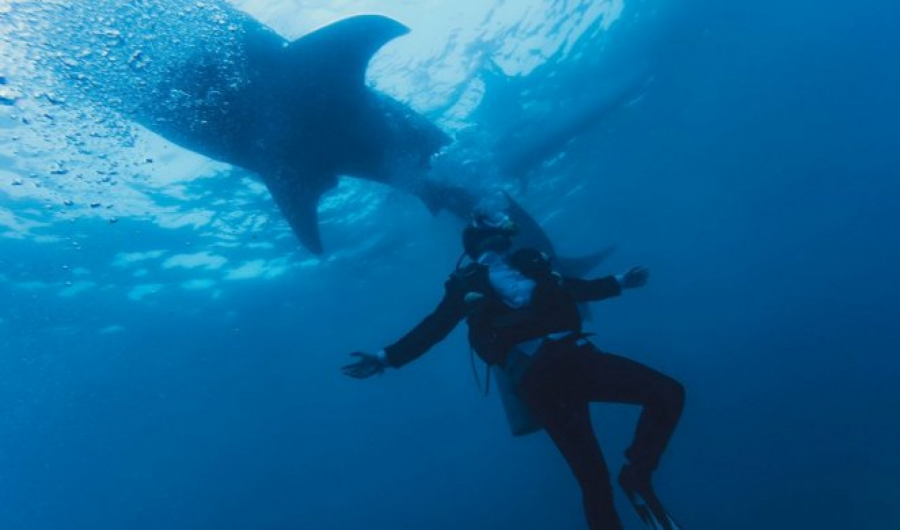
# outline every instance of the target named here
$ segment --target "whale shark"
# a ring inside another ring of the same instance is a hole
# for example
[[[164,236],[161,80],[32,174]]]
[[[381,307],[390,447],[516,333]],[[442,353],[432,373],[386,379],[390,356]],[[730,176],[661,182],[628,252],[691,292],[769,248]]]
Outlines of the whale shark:
[[[303,246],[316,254],[324,251],[318,227],[317,207],[322,194],[337,185],[339,175],[345,175],[385,183],[419,196],[433,213],[444,208],[465,216],[475,200],[463,190],[408,176],[426,173],[432,156],[452,140],[440,128],[401,102],[366,86],[365,74],[370,58],[386,43],[410,30],[395,20],[377,15],[361,15],[339,21],[290,42],[249,16],[244,16],[225,57],[202,52],[174,66],[163,80],[153,87],[154,97],[145,98],[132,117],[148,129],[189,150],[249,170],[260,177]]]

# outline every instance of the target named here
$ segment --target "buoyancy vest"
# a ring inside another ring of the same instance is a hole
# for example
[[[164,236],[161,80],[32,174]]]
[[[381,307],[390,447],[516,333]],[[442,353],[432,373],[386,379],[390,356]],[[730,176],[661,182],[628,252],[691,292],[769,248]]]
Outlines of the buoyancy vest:
[[[457,269],[451,278],[465,294],[469,342],[478,355],[489,365],[503,365],[508,351],[518,343],[565,331],[580,332],[581,320],[575,299],[562,287],[562,278],[554,272],[546,255],[534,249],[520,249],[509,256],[506,263],[536,283],[530,303],[520,308],[513,308],[504,303],[491,284],[487,266],[476,262]]]

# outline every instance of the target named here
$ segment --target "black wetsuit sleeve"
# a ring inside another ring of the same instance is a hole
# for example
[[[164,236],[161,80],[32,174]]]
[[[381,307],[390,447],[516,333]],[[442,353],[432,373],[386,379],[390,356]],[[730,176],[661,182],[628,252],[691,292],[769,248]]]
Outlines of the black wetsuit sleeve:
[[[446,337],[466,315],[465,293],[452,277],[445,283],[445,293],[437,308],[409,332],[397,341],[384,349],[389,365],[398,368],[418,358]]]
[[[620,284],[613,275],[601,278],[589,280],[567,277],[563,279],[563,288],[572,295],[577,303],[581,303],[600,300],[620,295],[622,290]]]

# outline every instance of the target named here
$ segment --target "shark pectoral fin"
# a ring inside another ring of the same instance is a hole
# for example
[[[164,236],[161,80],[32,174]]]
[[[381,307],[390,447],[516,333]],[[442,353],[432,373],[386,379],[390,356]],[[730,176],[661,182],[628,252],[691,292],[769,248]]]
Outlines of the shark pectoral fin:
[[[538,249],[552,256],[556,254],[549,237],[537,221],[508,193],[504,191],[503,194],[507,203],[506,213],[510,218],[519,228],[519,234],[516,239],[520,245]]]
[[[409,28],[390,18],[378,15],[361,15],[344,19],[319,29],[292,42],[288,47],[289,60],[308,64],[312,62],[322,66],[318,70],[326,75],[346,78],[350,82],[355,82],[362,86],[365,81],[365,71],[372,56],[385,44],[391,40],[409,32]]]
[[[537,248],[554,256],[553,248],[549,237],[537,221],[507,193],[503,192],[507,202],[507,213],[510,217],[520,228],[519,238],[524,240],[523,244]],[[587,255],[571,258],[556,256],[555,262],[558,271],[567,276],[583,277],[589,273],[607,259],[615,250],[615,246],[611,245]]]
[[[602,263],[608,259],[614,252],[616,248],[613,244],[600,250],[587,255],[575,257],[559,257],[557,260],[557,265],[561,270],[565,270],[566,274],[577,277],[584,277],[588,275]]]
[[[318,223],[318,204],[323,190],[311,188],[297,184],[294,180],[283,177],[264,180],[281,212],[291,227],[293,232],[305,248],[316,254],[321,254],[323,250]]]

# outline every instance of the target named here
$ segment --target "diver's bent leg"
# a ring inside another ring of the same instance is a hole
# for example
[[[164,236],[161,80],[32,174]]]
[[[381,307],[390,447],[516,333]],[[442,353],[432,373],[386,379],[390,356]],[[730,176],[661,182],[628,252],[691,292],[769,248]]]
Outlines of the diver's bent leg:
[[[637,424],[632,445],[626,451],[626,455],[631,463],[647,473],[652,473],[658,466],[661,458],[675,430],[684,406],[685,394],[684,387],[677,381],[659,373],[661,377],[657,379],[652,388],[650,399],[645,403]]]
[[[613,492],[608,469],[591,424],[588,408],[588,403],[572,404],[555,392],[546,394],[539,389],[526,384],[522,390],[532,411],[544,424],[547,432],[567,462],[579,483],[581,489],[585,514],[590,530],[622,530],[622,526],[614,505]]]
[[[633,441],[626,454],[633,466],[649,476],[656,467],[675,430],[684,406],[685,394],[683,386],[672,378],[635,361],[616,355],[601,352],[591,345],[579,347],[578,358],[581,373],[587,380],[587,391],[590,401],[638,404],[643,407],[637,424]]]

